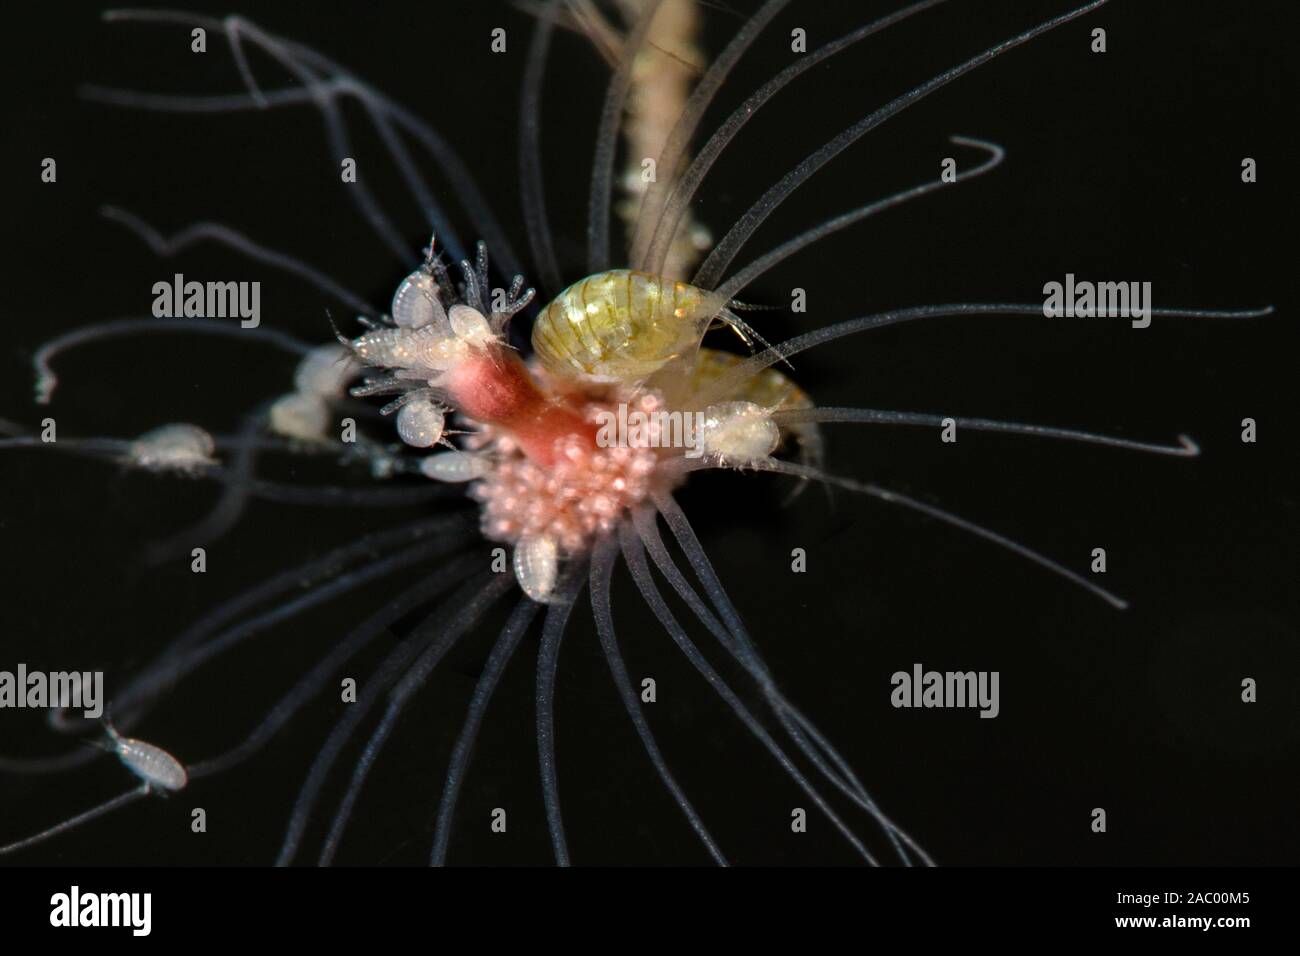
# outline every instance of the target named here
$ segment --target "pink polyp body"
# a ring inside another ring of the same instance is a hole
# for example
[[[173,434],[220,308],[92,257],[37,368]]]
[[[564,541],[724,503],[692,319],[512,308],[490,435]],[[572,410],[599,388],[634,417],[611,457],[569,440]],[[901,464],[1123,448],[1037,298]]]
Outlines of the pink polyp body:
[[[576,409],[543,393],[522,361],[511,351],[498,347],[491,347],[450,369],[440,383],[457,409],[470,418],[492,426],[509,435],[527,458],[542,467],[553,466],[557,460],[557,443],[562,439],[575,437],[591,448],[595,448],[596,428]]]
[[[513,351],[493,346],[455,366],[438,383],[457,410],[485,427],[475,445],[495,461],[490,473],[476,483],[471,493],[483,506],[482,527],[487,538],[515,542],[529,535],[553,539],[565,555],[584,550],[594,537],[611,533],[624,510],[642,502],[655,484],[659,452],[655,447],[599,447],[599,412],[609,412],[608,401],[594,401],[578,392],[555,388],[547,379],[540,383]],[[630,402],[640,412],[658,410],[661,401],[652,394],[643,394]]]

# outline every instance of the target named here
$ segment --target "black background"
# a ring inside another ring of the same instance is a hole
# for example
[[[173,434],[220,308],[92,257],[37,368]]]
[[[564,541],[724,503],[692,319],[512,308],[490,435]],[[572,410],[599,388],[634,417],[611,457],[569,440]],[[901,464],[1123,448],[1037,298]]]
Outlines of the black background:
[[[725,474],[694,482],[681,498],[783,687],[842,749],[887,811],[943,864],[1287,863],[1296,861],[1297,708],[1294,371],[1289,129],[1295,88],[1285,2],[1116,2],[1007,55],[887,123],[825,169],[770,219],[742,262],[820,219],[932,176],[953,132],[993,139],[1009,150],[993,174],[880,216],[781,266],[744,294],[753,303],[786,303],[792,286],[808,290],[808,314],[755,313],[769,340],[890,307],[953,301],[1040,301],[1042,283],[1065,276],[1152,281],[1158,306],[1279,307],[1272,317],[1241,322],[1158,320],[1144,331],[1117,320],[939,319],[846,340],[797,360],[798,378],[819,402],[999,417],[1157,440],[1193,434],[1205,455],[1190,461],[966,431],[954,448],[928,430],[831,426],[828,466],[931,500],[1085,570],[1092,547],[1108,549],[1107,586],[1133,601],[1124,614],[987,543],[867,499],[810,492],[785,509],[778,479]],[[44,8],[7,30],[8,238],[2,416],[36,427],[28,358],[44,339],[95,320],[148,314],[152,284],[173,274],[261,280],[264,324],[325,340],[327,296],[208,243],[166,262],[95,211],[106,201],[137,212],[166,233],[208,218],[311,261],[382,308],[403,273],[345,197],[315,113],[305,108],[223,116],[176,116],[111,109],[76,98],[83,82],[177,94],[237,92],[240,80],[222,40],[195,56],[184,28],[103,24],[91,4]],[[420,517],[422,509],[313,510],[255,503],[232,534],[210,547],[208,574],[141,563],[143,545],[200,519],[217,488],[46,452],[5,452],[0,500],[6,596],[0,667],[103,668],[120,680],[201,611],[272,573],[372,529]],[[510,5],[445,3],[408,5],[266,4],[243,12],[269,29],[320,49],[431,121],[455,145],[522,250],[516,151],[517,99],[530,18]],[[777,177],[848,124],[923,80],[1070,5],[952,1],[817,67],[753,119],[703,185],[697,213],[719,235]],[[659,682],[650,718],[670,763],[728,855],[742,863],[850,863],[856,858],[815,812],[807,835],[789,833],[789,808],[808,803],[683,661],[620,576],[614,611],[631,672]],[[557,709],[561,785],[572,856],[579,863],[699,863],[708,859],[653,774],[615,694],[585,609],[564,642]],[[14,858],[19,863],[270,863],[299,783],[341,704],[312,707],[254,761],[166,802],[154,800]],[[226,433],[254,403],[285,390],[293,361],[261,347],[170,336],[92,347],[60,361],[59,434],[133,436],[166,421],[193,421]],[[340,863],[416,863],[426,859],[445,762],[499,617],[452,654],[400,727],[367,788]],[[279,628],[180,687],[139,731],[190,762],[232,745],[341,631],[397,592],[409,574]],[[533,727],[533,636],[497,691],[462,798],[452,862],[547,863]],[[546,80],[542,134],[549,200],[566,279],[582,275],[586,182],[606,69],[575,36],[559,36]],[[790,58],[789,30],[805,27],[811,49],[855,27],[886,5],[794,3],[753,47],[704,121],[706,132]],[[130,786],[126,771],[108,760],[66,776],[6,780],[1,841],[25,835]],[[1001,671],[1002,715],[891,709],[889,675],[912,666]],[[359,110],[348,108],[361,167],[417,253],[426,231]],[[66,747],[36,714],[1,712],[0,745],[9,754],[45,755]],[[724,45],[750,3],[709,10],[708,49]],[[341,480],[332,467],[293,465],[276,474],[309,482]],[[251,63],[267,88],[285,78],[256,51]],[[510,833],[489,834],[487,813],[507,807]],[[39,183],[42,157],[58,159],[58,185]],[[208,810],[209,833],[189,833],[191,807]],[[489,53],[489,30],[507,28],[508,54]],[[1258,159],[1260,183],[1240,182],[1241,157]],[[1241,418],[1259,420],[1259,443],[1239,442]],[[1089,32],[1106,27],[1110,52],[1089,53]],[[1090,833],[1089,811],[1107,808],[1109,833]],[[808,549],[808,573],[790,573],[791,548]],[[1240,680],[1258,680],[1259,703],[1240,703]],[[326,790],[331,809],[346,772]]]

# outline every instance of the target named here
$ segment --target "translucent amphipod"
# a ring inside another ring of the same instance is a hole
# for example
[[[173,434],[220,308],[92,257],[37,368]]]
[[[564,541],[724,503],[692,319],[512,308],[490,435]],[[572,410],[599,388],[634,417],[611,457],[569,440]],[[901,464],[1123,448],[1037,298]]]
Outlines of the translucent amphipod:
[[[483,456],[460,451],[449,451],[428,456],[421,461],[420,470],[425,476],[438,481],[449,483],[462,483],[486,477],[491,467],[487,459]]]
[[[735,401],[749,402],[770,410],[810,410],[815,407],[811,397],[785,374],[770,366],[749,377],[727,397]],[[710,348],[700,348],[689,383],[687,397],[707,393],[727,373],[737,368],[744,360],[742,356]],[[823,456],[823,443],[820,430],[815,421],[782,423],[783,432],[788,432],[796,444],[800,460],[811,466],[820,466]]]
[[[664,391],[669,406],[691,407],[697,396],[743,360],[737,355],[700,347],[701,338],[715,320],[731,328],[746,342],[764,342],[749,326],[709,292],[689,284],[631,270],[612,270],[588,277],[570,286],[541,312],[533,325],[532,342],[536,356],[549,374],[576,382],[633,385],[649,380]],[[813,408],[812,400],[784,374],[769,367],[741,382],[736,393],[721,397],[774,409]],[[789,427],[804,461],[813,465],[821,461],[821,439],[816,423],[800,423]],[[675,361],[683,375],[653,377]]]
[[[405,444],[419,448],[427,448],[437,444],[442,438],[445,422],[445,414],[442,408],[427,398],[420,397],[403,405],[397,415],[397,429],[399,436]]]
[[[197,425],[186,423],[177,423],[158,427],[144,434],[132,442],[128,451],[128,458],[132,464],[150,470],[195,473],[203,468],[218,463],[214,457],[215,442],[211,434]]]
[[[770,411],[752,402],[732,401],[709,406],[703,413],[703,433],[700,438],[703,453],[718,459],[721,464],[735,467],[750,464],[767,459],[777,448],[781,440],[780,429],[772,419]]]
[[[105,729],[110,738],[112,749],[122,763],[136,775],[150,789],[174,792],[182,789],[188,784],[188,774],[183,764],[167,751],[145,741],[120,735],[111,725],[105,725]]]
[[[732,328],[744,341],[761,340],[748,325],[708,292],[687,283],[632,270],[611,270],[587,277],[567,288],[538,315],[531,334],[534,352],[548,372],[561,377],[600,383],[630,383],[646,379],[667,364],[698,346],[705,332],[715,320]]]
[[[165,794],[180,791],[188,784],[189,775],[184,765],[169,752],[158,746],[139,739],[123,736],[105,721],[104,729],[109,739],[106,749],[112,751],[119,759],[141,782],[139,786],[34,835],[0,847],[0,855],[11,853],[43,842],[116,810],[150,794]]]
[[[402,328],[417,329],[432,325],[445,334],[449,330],[447,314],[441,302],[441,293],[437,282],[429,267],[421,267],[404,279],[395,293],[391,305],[391,316],[396,325]]]
[[[286,438],[306,442],[314,442],[322,440],[329,425],[329,408],[319,397],[292,391],[278,398],[270,408],[268,426],[271,431]]]
[[[477,310],[467,305],[458,305],[452,307],[448,314],[448,320],[451,331],[457,339],[474,348],[485,348],[499,339],[487,318]]]
[[[330,343],[313,348],[303,359],[295,371],[294,382],[296,391],[325,399],[341,398],[349,381],[357,375],[359,369],[346,350],[339,344]]]
[[[376,329],[346,343],[359,361],[369,366],[412,371],[445,371],[468,357],[470,347],[483,347],[494,335],[489,320],[476,310],[465,305],[453,305],[450,310],[444,307],[442,285],[446,280],[445,272],[436,272],[431,243],[427,261],[403,280],[394,294],[391,305],[392,326]],[[476,282],[479,277],[471,275],[466,277]],[[473,313],[477,320],[467,316],[466,312]]]
[[[557,581],[559,553],[555,538],[548,536],[524,536],[516,545],[513,556],[513,565],[516,577],[521,589],[536,602],[545,603],[550,600]]]
[[[287,438],[313,443],[324,441],[331,421],[329,404],[343,397],[348,382],[358,374],[360,367],[345,348],[335,342],[312,348],[300,362],[294,376],[295,391],[282,396],[272,404],[269,414],[269,426],[272,431]]]
[[[458,337],[445,335],[436,325],[427,325],[416,329],[402,327],[378,329],[367,333],[352,341],[351,345],[357,358],[366,365],[407,370],[411,372],[438,372],[448,370],[468,358],[469,344]]]

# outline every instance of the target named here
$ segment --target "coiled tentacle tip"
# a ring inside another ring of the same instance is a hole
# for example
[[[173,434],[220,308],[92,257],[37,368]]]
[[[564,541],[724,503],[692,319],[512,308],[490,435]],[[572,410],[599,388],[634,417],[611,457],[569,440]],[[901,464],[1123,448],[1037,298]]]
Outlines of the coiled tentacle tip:
[[[48,405],[52,399],[52,395],[57,385],[57,378],[51,374],[42,374],[38,378],[35,384],[35,402],[39,405]]]

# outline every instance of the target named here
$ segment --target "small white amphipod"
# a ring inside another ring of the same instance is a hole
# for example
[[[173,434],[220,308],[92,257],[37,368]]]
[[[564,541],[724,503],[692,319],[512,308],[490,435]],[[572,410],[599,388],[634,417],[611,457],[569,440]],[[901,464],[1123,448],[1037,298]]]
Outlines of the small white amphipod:
[[[457,338],[471,346],[480,348],[485,346],[496,339],[489,323],[485,316],[470,306],[459,304],[453,306],[449,312],[450,326]]]
[[[513,557],[514,572],[521,588],[529,598],[541,604],[549,601],[554,590],[558,567],[558,548],[554,538],[544,535],[522,537],[515,547]]]
[[[363,362],[374,367],[441,371],[452,368],[466,357],[469,346],[465,341],[454,336],[445,336],[434,324],[419,329],[387,328],[370,331],[352,341],[354,353]]]
[[[437,444],[441,439],[445,422],[444,410],[426,398],[418,398],[404,404],[397,414],[396,427],[402,441],[413,447],[426,448]]]
[[[440,301],[438,285],[427,269],[421,268],[407,276],[400,284],[393,297],[390,311],[394,322],[401,328],[417,329],[433,324],[444,335],[451,334],[447,315]]]
[[[293,392],[282,396],[273,403],[269,411],[269,427],[276,434],[306,442],[321,441],[330,420],[330,410],[325,401],[318,396],[302,392]]]
[[[215,441],[207,431],[194,424],[177,423],[162,426],[147,432],[131,443],[127,454],[131,462],[142,468],[186,472],[193,472],[205,466],[217,464],[213,454],[215,450]]]
[[[767,409],[751,402],[726,402],[708,406],[704,411],[703,434],[699,437],[704,455],[718,456],[724,464],[741,465],[768,458],[780,443],[780,431]]]
[[[151,788],[174,792],[183,789],[188,781],[188,774],[183,764],[164,749],[141,740],[122,736],[112,727],[106,724],[105,729],[112,742],[112,749],[124,765]]]
[[[120,735],[106,720],[103,725],[111,743],[106,747],[117,755],[120,760],[142,783],[138,786],[31,836],[0,846],[0,855],[5,855],[43,842],[121,808],[151,794],[181,791],[188,784],[188,772],[182,763],[164,749],[144,741]]]
[[[330,343],[311,349],[298,364],[294,378],[295,388],[298,392],[327,399],[342,397],[347,383],[359,373],[360,368],[348,350],[338,343]]]
[[[491,470],[491,463],[484,456],[458,451],[451,451],[431,455],[423,459],[420,464],[420,470],[425,476],[435,480],[452,483],[466,482],[487,476]]]
[[[362,367],[347,348],[338,343],[329,343],[310,350],[297,365],[294,377],[295,391],[282,396],[274,402],[269,411],[269,426],[271,431],[291,439],[312,443],[324,440],[331,421],[329,402],[342,398],[348,382],[359,374]]]

